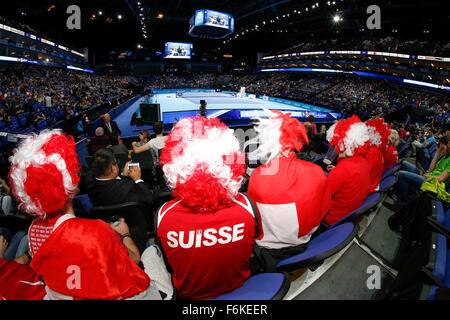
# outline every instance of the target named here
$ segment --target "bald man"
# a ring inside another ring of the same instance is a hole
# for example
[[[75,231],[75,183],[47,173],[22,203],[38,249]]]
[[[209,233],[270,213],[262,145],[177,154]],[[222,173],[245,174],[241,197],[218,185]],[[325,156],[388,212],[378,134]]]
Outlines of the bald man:
[[[105,135],[111,136],[111,133],[114,131],[118,131],[120,136],[121,132],[116,122],[111,120],[110,115],[106,113],[102,116],[103,122],[101,125],[101,126],[104,130]]]

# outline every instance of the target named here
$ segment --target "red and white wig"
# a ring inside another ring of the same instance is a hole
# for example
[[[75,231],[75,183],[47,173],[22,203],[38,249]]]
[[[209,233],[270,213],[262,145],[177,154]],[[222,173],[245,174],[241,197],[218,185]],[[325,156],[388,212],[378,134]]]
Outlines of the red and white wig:
[[[370,145],[370,140],[368,128],[356,115],[344,120],[341,120],[334,124],[328,129],[326,138],[330,145],[334,146],[337,153],[344,152],[347,157],[358,155],[364,156],[367,152]]]
[[[378,118],[374,119],[365,121],[369,131],[371,144],[377,146],[383,153],[387,149],[388,145],[390,132],[391,128],[389,125],[385,123],[383,118]]]
[[[19,203],[19,208],[33,216],[38,216],[44,219],[48,216],[53,214],[64,208],[66,203],[69,198],[73,198],[76,194],[78,184],[80,180],[78,173],[80,167],[76,151],[75,143],[72,136],[66,136],[59,130],[46,130],[38,135],[33,134],[24,139],[17,148],[13,151],[13,155],[9,159],[11,163],[9,178],[10,183],[13,194]]]
[[[184,205],[196,212],[213,211],[230,205],[237,195],[244,179],[245,169],[245,154],[240,152],[239,142],[235,136],[234,131],[229,128],[217,118],[207,118],[199,116],[179,120],[168,136],[160,160],[167,184],[173,191],[174,197],[180,199]]]
[[[280,154],[288,154],[294,150],[300,151],[304,145],[309,143],[308,137],[304,126],[299,120],[290,117],[291,113],[283,113],[277,110],[272,111],[264,109],[269,118],[258,118],[254,129],[257,133],[257,137],[249,142],[258,144],[258,148],[249,154],[252,158],[268,162],[275,158]]]

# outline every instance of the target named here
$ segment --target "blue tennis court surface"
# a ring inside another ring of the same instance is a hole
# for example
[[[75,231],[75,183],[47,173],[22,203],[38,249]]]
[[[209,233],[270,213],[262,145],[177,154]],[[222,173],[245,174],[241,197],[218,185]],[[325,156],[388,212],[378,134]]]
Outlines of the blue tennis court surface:
[[[160,104],[161,118],[165,125],[165,130],[170,130],[172,124],[184,117],[194,116],[198,114],[201,99],[207,101],[207,117],[217,117],[231,127],[250,124],[252,118],[260,116],[264,116],[263,108],[271,110],[278,110],[291,112],[293,117],[299,118],[303,122],[310,114],[314,115],[316,122],[332,122],[340,115],[331,110],[298,102],[275,98],[270,97],[258,98],[253,95],[248,95],[245,97],[237,97],[235,92],[216,92],[213,90],[180,90],[156,90],[150,102]],[[114,119],[118,124],[122,132],[122,137],[137,136],[142,129],[151,129],[151,125],[138,126],[130,125],[130,120],[134,112],[136,112],[144,98],[138,100],[120,115]]]

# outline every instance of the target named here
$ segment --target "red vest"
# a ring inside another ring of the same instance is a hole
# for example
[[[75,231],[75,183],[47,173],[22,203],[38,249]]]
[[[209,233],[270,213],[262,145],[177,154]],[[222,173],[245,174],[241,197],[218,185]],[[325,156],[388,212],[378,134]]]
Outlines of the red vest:
[[[179,297],[191,299],[208,299],[233,290],[241,286],[250,275],[249,265],[255,238],[255,215],[250,202],[244,195],[238,194],[235,203],[229,207],[221,209],[215,212],[193,212],[188,208],[183,206],[181,201],[173,200],[168,202],[161,207],[157,214],[156,221],[158,241],[161,243],[169,264],[173,270],[172,279]]]
[[[259,246],[275,249],[303,244],[309,241],[311,234],[318,226],[330,207],[331,199],[326,182],[326,177],[322,169],[318,165],[296,158],[295,153],[287,157],[281,157],[273,160],[268,163],[257,168],[252,174],[249,182],[248,193],[257,206],[261,222],[260,235],[257,240]]]

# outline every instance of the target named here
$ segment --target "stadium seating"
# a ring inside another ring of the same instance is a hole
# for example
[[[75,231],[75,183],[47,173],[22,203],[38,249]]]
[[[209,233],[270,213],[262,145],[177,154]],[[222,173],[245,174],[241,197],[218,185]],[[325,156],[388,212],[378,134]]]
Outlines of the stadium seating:
[[[230,292],[208,300],[281,300],[287,293],[290,287],[290,281],[286,273],[262,273],[250,277],[242,286]]]
[[[344,223],[320,234],[309,242],[305,251],[300,254],[288,258],[281,261],[277,264],[277,271],[284,271],[289,272],[315,264],[335,254],[347,246],[357,234],[359,227],[350,222],[348,223]]]
[[[382,180],[381,179],[379,191],[385,193],[395,185],[397,181],[397,177],[393,175],[391,175]]]
[[[396,164],[386,170],[383,174],[381,178],[381,180],[383,180],[387,177],[394,174],[400,169],[401,165],[400,164]]]
[[[79,201],[85,212],[88,216],[91,212],[92,207],[93,209],[93,205],[88,195],[86,194],[80,194],[82,195],[78,195],[74,198],[77,199]]]

